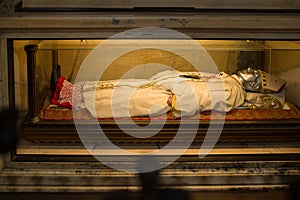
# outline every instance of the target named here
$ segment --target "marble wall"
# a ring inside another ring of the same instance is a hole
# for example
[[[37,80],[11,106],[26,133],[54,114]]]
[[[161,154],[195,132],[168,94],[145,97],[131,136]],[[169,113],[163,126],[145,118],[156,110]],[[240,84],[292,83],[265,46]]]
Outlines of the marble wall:
[[[0,110],[7,105],[7,92],[6,88],[7,78],[7,74],[6,70],[3,69],[3,66],[6,66],[6,62],[5,64],[6,58],[6,54],[1,54],[0,57],[0,68],[1,66],[0,75],[0,89],[1,93],[0,98]],[[0,17],[6,17],[13,16],[16,14],[15,11],[15,5],[19,3],[22,0],[0,0]],[[0,51],[2,52],[6,50],[6,42],[5,40],[1,40],[1,36],[0,38]],[[0,164],[0,169],[1,167],[1,162]]]
[[[14,15],[15,13],[15,5],[19,3],[22,0],[0,0],[0,16],[5,16]]]

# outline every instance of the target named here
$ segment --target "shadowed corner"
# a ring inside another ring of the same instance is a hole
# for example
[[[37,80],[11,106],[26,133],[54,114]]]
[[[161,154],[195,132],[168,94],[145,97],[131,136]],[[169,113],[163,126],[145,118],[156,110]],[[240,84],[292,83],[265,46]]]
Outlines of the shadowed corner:
[[[18,113],[16,110],[12,110],[4,109],[0,111],[0,153],[6,152],[11,150],[15,147],[17,143],[19,138]]]
[[[298,180],[295,181],[290,184],[289,191],[290,193],[289,200],[299,200],[300,198],[300,181]]]
[[[147,156],[139,160],[139,164],[138,168],[139,172],[139,176],[142,188],[141,191],[140,200],[180,200],[190,200],[190,198],[187,192],[183,190],[174,189],[166,188],[161,188],[160,177],[160,172],[159,167],[158,160],[155,159],[155,157],[151,157]]]
[[[108,200],[124,199],[125,200],[189,200],[191,199],[189,195],[186,191],[177,189],[171,189],[161,185],[160,180],[160,172],[158,160],[153,156],[144,156],[137,160],[137,167],[136,171],[137,171],[141,186],[141,190],[139,191],[137,195],[129,191],[121,191],[112,193],[107,199]]]

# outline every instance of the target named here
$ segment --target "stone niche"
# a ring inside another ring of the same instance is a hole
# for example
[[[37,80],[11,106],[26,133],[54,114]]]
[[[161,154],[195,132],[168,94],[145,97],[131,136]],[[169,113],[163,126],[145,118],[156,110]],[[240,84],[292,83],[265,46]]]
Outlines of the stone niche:
[[[266,1],[245,1],[232,0],[229,5],[227,1],[194,1],[203,4],[194,7],[205,12],[184,11],[147,13],[135,10],[118,12],[97,12],[74,13],[70,11],[66,12],[34,12],[50,6],[42,3],[47,1],[39,0],[23,1],[23,9],[31,12],[14,11],[14,5],[20,1],[1,1],[1,12],[7,8],[7,13],[0,18],[0,63],[1,79],[0,85],[2,93],[0,102],[2,107],[15,106],[12,99],[14,83],[11,76],[13,72],[22,79],[22,74],[26,64],[24,60],[26,55],[19,56],[19,71],[12,71],[12,63],[17,64],[12,55],[8,51],[13,40],[20,42],[27,41],[15,51],[23,51],[22,46],[41,39],[50,40],[59,40],[107,38],[122,31],[142,27],[162,27],[180,31],[195,39],[222,40],[255,40],[298,41],[300,37],[300,25],[299,14],[295,11],[299,10],[299,1],[270,0]],[[254,143],[249,143],[242,138],[249,133],[249,128],[254,123],[246,122],[241,129],[232,129],[236,124],[229,124],[230,133],[236,133],[240,136],[239,140],[217,146],[208,157],[199,160],[197,148],[190,150],[173,164],[163,170],[161,175],[162,185],[167,187],[185,189],[194,194],[204,191],[210,192],[221,191],[231,192],[236,191],[259,193],[278,191],[287,191],[291,182],[299,179],[300,174],[299,167],[300,153],[299,140],[295,139],[288,142],[279,141],[272,143],[266,142],[261,130],[267,132],[269,139],[279,132],[283,136],[298,137],[299,121],[293,121],[282,129],[274,129],[281,121],[264,124],[257,123],[251,131],[262,140],[255,142],[257,138],[252,138]],[[40,143],[21,141],[17,148],[6,154],[0,156],[0,165],[1,169],[0,184],[1,192],[101,192],[105,193],[120,190],[140,191],[140,184],[136,174],[130,174],[112,169],[93,159],[83,147],[73,143]],[[272,72],[283,75],[293,83],[300,84],[296,79],[298,64],[291,64],[292,59],[297,61],[296,51],[283,61],[277,58],[283,54],[279,51],[272,57],[267,57],[274,65],[270,68]],[[251,53],[244,53],[232,56],[231,64],[237,66],[245,64],[237,61],[248,57],[248,63],[256,56]],[[55,133],[53,128],[58,128],[59,124],[47,123],[48,129],[40,129],[34,133],[38,135],[44,131],[49,131],[50,135]],[[159,1],[129,1],[137,3],[151,3]],[[22,107],[26,104],[20,97],[16,97]],[[70,1],[60,0],[53,3],[69,3]],[[68,135],[68,129],[63,129],[63,134]],[[81,3],[90,1],[72,1],[72,3]],[[26,93],[24,88],[18,95]],[[174,1],[180,5],[184,1]],[[62,5],[70,8],[70,3]],[[225,9],[225,12],[218,12],[219,9]],[[75,56],[73,51],[70,57]],[[281,70],[284,64],[285,71]],[[296,97],[295,92],[290,93]],[[254,66],[257,61],[252,61]]]

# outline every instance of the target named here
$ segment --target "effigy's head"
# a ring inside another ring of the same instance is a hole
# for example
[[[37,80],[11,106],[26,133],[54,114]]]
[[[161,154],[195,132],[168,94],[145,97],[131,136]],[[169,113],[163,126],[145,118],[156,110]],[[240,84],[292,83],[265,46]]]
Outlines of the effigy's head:
[[[237,75],[242,83],[244,88],[249,91],[256,92],[265,93],[269,93],[278,92],[285,85],[286,81],[279,78],[275,76],[260,70],[256,70],[252,68],[248,68],[240,71],[239,70]]]

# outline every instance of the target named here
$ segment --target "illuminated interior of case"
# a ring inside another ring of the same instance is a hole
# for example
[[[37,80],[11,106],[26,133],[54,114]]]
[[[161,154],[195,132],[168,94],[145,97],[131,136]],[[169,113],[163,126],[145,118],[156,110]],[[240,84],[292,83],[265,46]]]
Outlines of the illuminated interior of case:
[[[288,87],[299,83],[296,77],[290,77],[290,74],[295,74],[300,66],[300,41],[265,41],[261,40],[257,41],[253,40],[196,40],[194,41],[204,48],[211,57],[218,68],[219,73],[223,71],[229,74],[234,74],[238,71],[250,67],[254,69],[259,69],[278,76],[288,81],[286,92],[287,98],[299,106],[299,101],[295,95],[293,87]],[[79,39],[77,40],[16,40],[13,42],[14,52],[15,103],[17,108],[24,113],[26,113],[27,107],[27,78],[26,53],[23,47],[29,44],[34,44],[38,45],[38,49],[36,58],[36,82],[40,87],[45,86],[49,86],[52,67],[58,64],[61,66],[61,74],[72,82],[74,82],[78,70],[88,54],[104,40],[91,40]],[[153,75],[153,66],[149,67],[149,63],[161,63],[169,67],[179,71],[194,71],[193,66],[189,66],[184,63],[182,58],[174,53],[159,49],[138,49],[121,56],[113,62],[103,74],[101,79],[105,80],[121,78],[125,73],[132,78],[146,78]],[[129,42],[130,46],[144,41],[141,40]],[[121,48],[116,45],[111,48]],[[189,48],[178,46],[175,48]],[[126,73],[129,71],[134,71],[131,73]],[[160,65],[155,66],[160,67]]]

